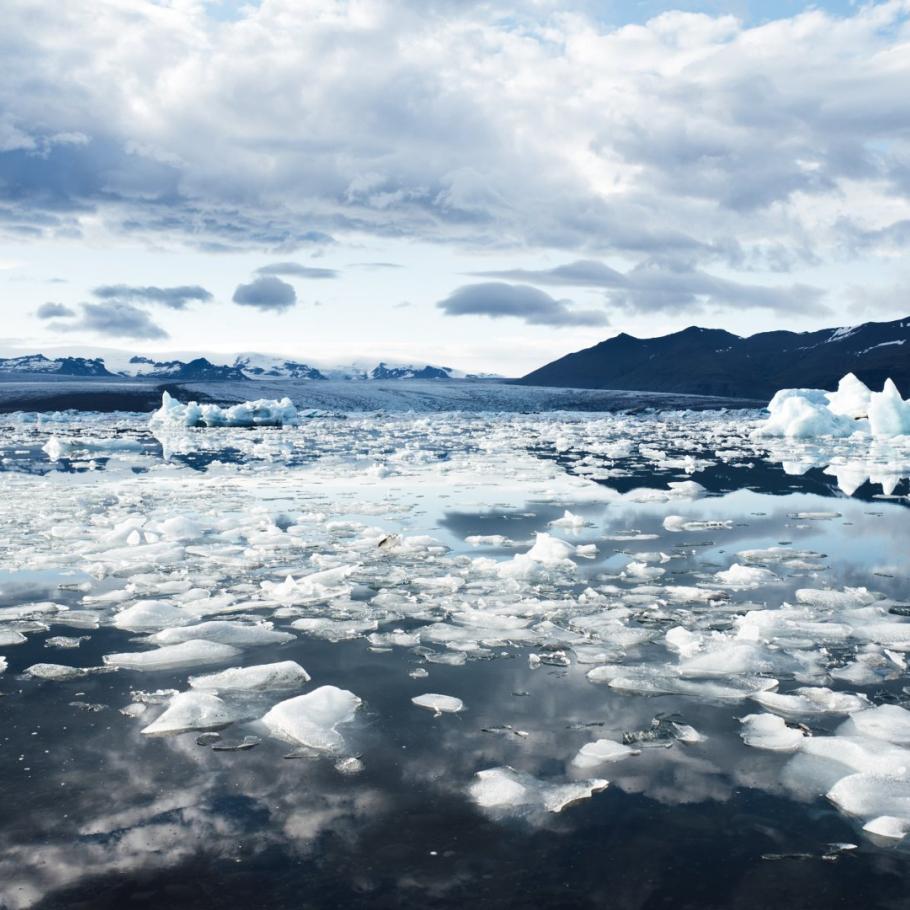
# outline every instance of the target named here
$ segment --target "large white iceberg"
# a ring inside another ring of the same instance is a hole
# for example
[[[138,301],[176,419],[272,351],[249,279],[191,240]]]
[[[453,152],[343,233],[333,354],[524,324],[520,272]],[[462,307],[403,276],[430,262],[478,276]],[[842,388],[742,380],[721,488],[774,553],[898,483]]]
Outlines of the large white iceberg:
[[[823,436],[846,437],[856,432],[868,433],[877,438],[888,438],[910,434],[910,401],[905,401],[891,379],[886,380],[882,392],[873,392],[853,374],[849,373],[841,379],[835,392],[813,389],[784,389],[777,392],[768,404],[769,418],[753,432],[756,437],[810,438]]]
[[[296,425],[298,421],[298,411],[288,396],[279,400],[260,399],[241,403],[225,408],[212,404],[203,404],[193,401],[184,404],[174,399],[168,392],[163,391],[161,408],[151,415],[150,422],[153,426],[168,427],[251,427]]]

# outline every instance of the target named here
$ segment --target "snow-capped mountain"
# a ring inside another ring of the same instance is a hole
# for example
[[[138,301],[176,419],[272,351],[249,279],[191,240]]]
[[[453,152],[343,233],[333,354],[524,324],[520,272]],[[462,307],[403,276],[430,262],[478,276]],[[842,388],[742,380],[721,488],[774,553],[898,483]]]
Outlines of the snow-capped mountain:
[[[62,356],[50,357],[43,354],[18,355],[0,359],[0,373],[56,374],[63,376],[96,376],[131,377],[177,381],[309,380],[388,381],[409,379],[436,380],[499,378],[491,376],[475,376],[447,367],[423,363],[403,363],[387,361],[361,361],[343,365],[317,365],[280,356],[249,352],[227,355],[207,353],[203,356],[181,353],[152,357],[116,350],[93,350],[94,357],[74,356],[67,351]]]
[[[14,373],[53,374],[64,376],[110,376],[115,375],[107,369],[103,360],[99,358],[92,358],[68,356],[51,359],[41,354],[33,354],[0,359],[0,373]]]
[[[766,398],[781,388],[803,387],[833,390],[842,376],[850,371],[871,387],[879,388],[890,376],[904,393],[910,392],[910,318],[884,323],[872,323],[800,333],[779,330],[743,337],[721,330],[692,327],[665,336],[641,339],[624,333],[587,349],[561,357],[518,380],[527,385],[664,392]]]

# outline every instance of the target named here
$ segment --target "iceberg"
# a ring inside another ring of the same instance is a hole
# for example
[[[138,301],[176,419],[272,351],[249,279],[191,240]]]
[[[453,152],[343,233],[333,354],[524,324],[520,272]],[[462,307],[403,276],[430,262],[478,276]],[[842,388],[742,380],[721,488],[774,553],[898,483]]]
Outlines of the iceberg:
[[[869,433],[873,438],[890,438],[910,434],[910,401],[905,401],[891,378],[886,380],[881,392],[873,392],[852,373],[840,379],[836,393],[813,389],[784,389],[777,392],[767,406],[769,418],[753,431],[753,438],[778,437],[801,439],[820,437],[848,437],[857,432]]]
[[[241,403],[225,408],[212,404],[200,404],[194,401],[183,404],[164,391],[160,408],[151,415],[149,423],[154,427],[169,428],[211,427],[238,427],[291,426],[297,424],[299,417],[297,409],[288,396],[278,400],[260,399]]]

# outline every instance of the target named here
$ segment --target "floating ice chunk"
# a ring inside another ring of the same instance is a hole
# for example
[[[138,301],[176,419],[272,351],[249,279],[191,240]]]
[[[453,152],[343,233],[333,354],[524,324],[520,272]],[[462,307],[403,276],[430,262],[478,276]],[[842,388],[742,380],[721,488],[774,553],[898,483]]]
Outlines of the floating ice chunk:
[[[442,713],[456,713],[461,712],[464,708],[464,704],[461,699],[447,695],[433,694],[428,693],[422,695],[416,696],[411,699],[412,703],[420,707],[434,711],[436,716],[441,716]]]
[[[148,735],[176,734],[192,730],[211,730],[225,727],[234,720],[235,716],[221,699],[212,694],[197,692],[182,692],[172,698],[166,710],[152,723],[144,728],[141,732]]]
[[[857,773],[843,777],[827,792],[827,798],[845,813],[861,818],[872,819],[882,816],[890,816],[910,821],[910,781],[864,773]]]
[[[763,692],[757,693],[751,697],[766,709],[788,717],[796,717],[811,716],[830,713],[837,714],[852,714],[870,707],[867,696],[833,691],[825,687],[803,687],[786,694],[775,692]]]
[[[211,404],[201,405],[194,401],[183,404],[172,398],[166,390],[162,396],[161,408],[150,416],[150,425],[158,427],[252,427],[297,425],[299,416],[297,410],[288,397],[278,400],[261,399],[242,403],[226,408]]]
[[[114,616],[113,625],[118,628],[135,632],[154,632],[162,629],[191,623],[195,617],[180,607],[166,601],[152,600],[142,600],[120,611]]]
[[[679,654],[683,657],[691,657],[703,648],[703,639],[701,635],[693,633],[681,626],[675,626],[667,631],[665,635],[665,643],[667,648]]]
[[[539,575],[541,567],[552,569],[574,570],[575,566],[570,557],[575,554],[575,548],[566,542],[546,533],[538,532],[534,546],[527,553],[514,556],[512,560],[497,564],[497,572],[504,577],[520,579],[533,579]]]
[[[706,488],[701,484],[695,481],[688,480],[686,481],[678,481],[668,482],[671,498],[678,499],[695,499],[703,497],[707,492]]]
[[[590,559],[596,558],[598,552],[596,544],[579,544],[575,549],[575,555],[581,558]]]
[[[728,587],[740,589],[753,588],[768,584],[775,584],[781,580],[771,571],[760,567],[735,564],[727,569],[716,573],[714,577],[718,583]]]
[[[292,633],[274,630],[272,623],[264,621],[252,624],[228,620],[213,620],[190,626],[164,629],[150,636],[149,641],[159,645],[172,645],[194,639],[201,639],[239,647],[245,647],[286,642],[296,638]]]
[[[44,445],[42,449],[47,455],[50,461],[55,462],[70,454],[72,447],[71,443],[63,440],[56,436],[51,436]]]
[[[639,755],[640,751],[629,746],[607,739],[598,739],[598,740],[584,744],[571,762],[576,768],[583,769],[592,768],[604,763],[618,761],[633,755]]]
[[[194,689],[228,690],[247,691],[296,689],[301,687],[310,680],[310,675],[296,661],[289,660],[272,663],[239,668],[233,668],[199,677],[190,677],[189,684]]]
[[[837,729],[838,736],[852,736],[857,735],[866,736],[892,743],[910,746],[910,711],[895,705],[883,704],[854,714]],[[907,759],[910,760],[910,752]]]
[[[474,783],[470,787],[470,795],[477,805],[487,810],[528,809],[542,809],[555,813],[606,788],[608,784],[607,780],[595,779],[564,784],[550,784],[508,767],[497,767],[477,772]]]
[[[850,436],[859,428],[853,418],[833,413],[828,406],[827,393],[819,390],[785,389],[775,394],[768,406],[769,418],[752,432],[756,438],[769,437],[808,438],[824,436],[843,437]]]
[[[892,379],[887,379],[881,393],[872,393],[869,400],[868,413],[870,431],[874,437],[887,438],[910,434],[910,402],[904,401]]]
[[[848,373],[839,380],[837,391],[826,394],[828,408],[833,414],[840,415],[856,419],[868,417],[871,394],[870,389],[852,373]]]
[[[344,738],[336,729],[338,725],[352,721],[362,701],[354,693],[332,686],[323,686],[311,692],[280,702],[264,715],[262,720],[274,735],[319,751],[342,751],[345,746]]]
[[[580,531],[591,523],[581,516],[573,514],[570,510],[565,510],[564,514],[561,518],[550,521],[549,524],[552,527],[576,532]]]
[[[798,750],[803,745],[804,735],[800,730],[788,727],[782,717],[771,714],[751,714],[740,719],[742,725],[741,736],[746,745],[773,751],[790,752]]]
[[[693,744],[703,742],[707,738],[690,725],[671,722],[676,739],[681,742],[687,744]]]
[[[756,692],[777,688],[778,681],[772,678],[747,676],[699,680],[681,678],[662,667],[628,667],[608,665],[594,668],[588,672],[587,677],[591,682],[606,683],[615,690],[635,694],[653,695],[662,694],[675,694],[695,696],[710,700],[743,700]]]
[[[574,547],[564,541],[545,533],[537,533],[535,544],[525,555],[532,560],[548,566],[564,564],[574,552]]]
[[[5,672],[8,666],[7,658],[3,657],[0,657],[0,673]]]
[[[171,540],[195,540],[203,535],[203,530],[200,524],[186,516],[174,516],[162,522],[159,529],[162,534],[167,538]]]
[[[153,671],[170,669],[230,661],[239,656],[241,652],[236,648],[228,645],[205,640],[190,640],[180,643],[145,651],[118,653],[103,656],[103,661],[107,666],[144,671]]]
[[[265,581],[261,583],[263,590],[269,597],[286,604],[315,602],[344,595],[350,592],[350,585],[345,584],[345,580],[357,569],[353,566],[342,566],[323,570],[295,579],[289,575],[280,583]]]
[[[12,646],[24,643],[28,640],[21,632],[14,630],[0,629],[0,647]]]
[[[24,671],[26,675],[34,678],[52,681],[64,681],[86,677],[100,668],[88,668],[74,667],[50,663],[37,663],[29,667]]]
[[[673,532],[684,532],[715,530],[728,530],[732,528],[732,521],[728,520],[687,520],[683,516],[675,515],[669,515],[664,518],[663,523],[664,529]]]
[[[864,587],[849,587],[841,591],[826,589],[798,589],[795,593],[796,600],[801,604],[827,608],[846,609],[868,605],[880,600],[881,596],[869,591]]]
[[[910,830],[910,819],[886,815],[882,815],[871,820],[863,826],[863,830],[879,837],[896,840],[902,840]]]
[[[474,547],[479,547],[483,546],[490,547],[509,547],[517,545],[514,541],[502,535],[470,535],[465,538],[465,542]]]

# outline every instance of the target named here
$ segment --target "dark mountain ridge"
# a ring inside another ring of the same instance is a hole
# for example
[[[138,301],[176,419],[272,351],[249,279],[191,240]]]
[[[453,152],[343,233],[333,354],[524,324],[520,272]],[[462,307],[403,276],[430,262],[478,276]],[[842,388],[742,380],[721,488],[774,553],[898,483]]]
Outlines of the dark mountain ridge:
[[[692,327],[664,336],[642,339],[623,333],[587,349],[561,357],[516,381],[522,384],[555,387],[655,391],[751,398],[771,397],[779,388],[804,387],[833,390],[842,376],[851,371],[872,388],[880,389],[886,378],[892,378],[905,395],[910,393],[910,317],[896,321],[827,329],[803,333],[775,329],[744,338],[722,330]]]

